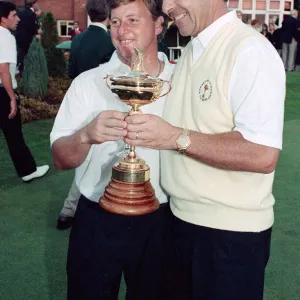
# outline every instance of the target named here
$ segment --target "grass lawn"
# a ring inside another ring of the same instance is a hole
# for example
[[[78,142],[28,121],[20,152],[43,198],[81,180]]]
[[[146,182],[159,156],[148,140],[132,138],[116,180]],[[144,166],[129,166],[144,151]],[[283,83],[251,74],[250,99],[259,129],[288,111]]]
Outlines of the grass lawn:
[[[0,300],[66,300],[66,278],[65,269],[66,255],[69,231],[60,232],[55,229],[56,219],[69,189],[73,176],[73,171],[61,172],[56,171],[53,166],[46,177],[29,184],[22,183],[15,173],[1,131],[0,134]],[[265,300],[294,300],[299,299],[300,291],[300,237],[299,233],[300,223],[300,90],[300,73],[289,73],[288,77],[284,137],[284,151],[282,151],[278,165],[274,186],[274,193],[276,198],[275,215],[276,221],[274,226],[270,261],[267,269],[265,289]],[[38,164],[51,164],[51,155],[49,145],[49,134],[54,120],[41,120],[24,125],[24,134],[28,144]],[[120,299],[124,299],[124,285],[121,292]]]

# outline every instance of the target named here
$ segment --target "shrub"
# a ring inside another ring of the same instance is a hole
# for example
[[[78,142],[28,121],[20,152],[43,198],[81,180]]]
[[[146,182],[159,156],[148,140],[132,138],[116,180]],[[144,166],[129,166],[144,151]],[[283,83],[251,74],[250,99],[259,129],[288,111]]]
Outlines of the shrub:
[[[62,50],[54,47],[51,47],[45,50],[45,52],[47,61],[49,76],[54,77],[62,77],[66,75],[66,63],[64,55]]]
[[[47,95],[48,77],[48,70],[44,50],[41,46],[39,40],[34,38],[29,49],[28,55],[26,57],[24,61],[23,85],[23,91],[24,95],[28,97],[37,98],[41,99]]]
[[[55,48],[59,41],[57,29],[56,25],[56,21],[52,13],[47,12],[43,19],[42,28],[42,35],[41,37],[42,45],[45,50],[46,57],[47,61],[49,75],[54,77],[58,77],[66,75],[66,63],[64,55],[62,50]]]
[[[59,107],[59,105],[51,105],[45,102],[38,100],[25,97],[21,96],[21,101],[20,110],[22,119],[22,123],[27,123],[33,121],[31,120],[36,120],[50,118],[54,118],[56,115],[58,111]]]
[[[47,49],[54,46],[54,47],[59,43],[59,39],[57,30],[56,25],[56,21],[52,13],[51,12],[47,12],[43,18],[42,25],[42,34],[41,39],[42,45],[44,49]]]

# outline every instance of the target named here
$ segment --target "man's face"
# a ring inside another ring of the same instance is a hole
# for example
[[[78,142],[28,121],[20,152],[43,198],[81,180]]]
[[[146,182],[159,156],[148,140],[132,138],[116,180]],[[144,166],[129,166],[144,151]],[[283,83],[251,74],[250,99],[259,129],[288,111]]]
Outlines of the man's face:
[[[16,11],[11,11],[7,18],[5,18],[3,17],[1,21],[1,25],[6,28],[13,31],[16,30],[18,24],[20,20],[18,16],[17,15]]]
[[[181,35],[186,36],[191,36],[195,37],[208,26],[213,23],[216,8],[220,1],[221,0],[163,0],[163,11],[169,16],[173,19],[179,30]]]
[[[241,20],[242,20],[242,13],[240,12],[237,13],[237,18]]]
[[[127,61],[131,59],[135,47],[139,49],[143,52],[145,57],[153,51],[157,51],[157,37],[162,31],[162,27],[163,17],[159,17],[157,21],[154,21],[150,12],[142,1],[135,1],[118,7],[112,10],[110,24],[111,22],[111,35],[112,41],[117,50],[119,56]]]
[[[74,25],[74,29],[78,29],[79,27],[79,23],[75,22]]]

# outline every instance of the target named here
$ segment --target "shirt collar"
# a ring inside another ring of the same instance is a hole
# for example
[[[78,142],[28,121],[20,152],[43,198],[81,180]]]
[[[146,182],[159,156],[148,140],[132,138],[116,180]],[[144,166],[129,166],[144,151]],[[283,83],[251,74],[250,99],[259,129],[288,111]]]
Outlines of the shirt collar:
[[[192,39],[192,43],[193,47],[198,43],[200,42],[203,48],[206,49],[210,42],[215,36],[221,28],[222,27],[227,23],[236,19],[237,19],[236,11],[232,11],[227,13],[218,19],[198,34],[198,36]]]
[[[103,23],[97,22],[92,22],[91,25],[97,26],[102,28],[103,29],[107,32],[107,25],[106,27]]]
[[[0,30],[2,30],[11,34],[11,31],[8,29],[2,26],[0,26]]]
[[[32,8],[31,6],[30,10],[32,10],[32,12],[36,13],[35,12],[34,8]]]

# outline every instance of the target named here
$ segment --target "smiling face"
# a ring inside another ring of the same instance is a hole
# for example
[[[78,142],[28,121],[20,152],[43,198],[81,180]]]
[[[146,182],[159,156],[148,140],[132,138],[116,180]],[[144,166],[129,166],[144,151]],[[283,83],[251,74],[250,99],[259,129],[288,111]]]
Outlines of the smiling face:
[[[150,12],[142,1],[137,0],[137,1],[126,4],[122,4],[111,11],[111,36],[113,43],[117,50],[119,56],[123,62],[128,63],[131,59],[132,55],[134,52],[134,47],[139,48],[143,53],[146,58],[149,54],[157,53],[157,37],[162,31],[162,26],[163,18],[159,17],[155,22]]]
[[[163,12],[173,19],[179,30],[181,35],[186,36],[191,36],[195,37],[202,31],[211,24],[222,15],[228,11],[226,5],[223,0],[163,0]]]

